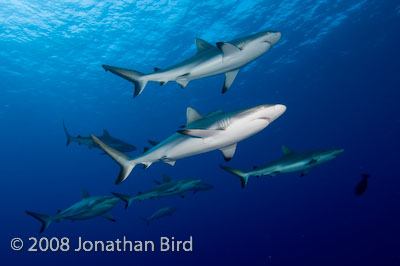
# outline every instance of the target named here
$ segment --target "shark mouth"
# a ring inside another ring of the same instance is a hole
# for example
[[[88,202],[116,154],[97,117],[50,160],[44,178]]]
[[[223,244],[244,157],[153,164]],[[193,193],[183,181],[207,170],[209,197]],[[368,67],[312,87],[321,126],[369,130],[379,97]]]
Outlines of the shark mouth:
[[[268,122],[269,123],[271,123],[271,118],[267,117],[258,117],[260,118],[256,118],[259,119],[264,120]]]

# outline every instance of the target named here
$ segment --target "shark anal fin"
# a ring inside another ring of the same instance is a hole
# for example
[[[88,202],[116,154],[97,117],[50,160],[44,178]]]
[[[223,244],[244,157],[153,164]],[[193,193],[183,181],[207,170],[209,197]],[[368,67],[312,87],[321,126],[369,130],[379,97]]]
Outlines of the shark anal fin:
[[[200,38],[196,38],[195,40],[198,51],[199,52],[203,52],[201,51],[207,50],[213,47],[214,47],[214,46],[206,41],[204,41],[204,40]]]
[[[225,73],[225,79],[223,87],[222,92],[223,93],[227,92],[228,90],[231,86],[237,75],[239,71],[239,69],[237,69]]]
[[[105,213],[104,215],[103,213],[103,217],[107,219],[108,220],[113,221],[111,222],[116,222],[116,219],[112,217],[113,216],[109,213]]]
[[[176,78],[176,82],[182,87],[180,88],[185,88],[190,81],[187,76],[191,74],[190,73],[186,73],[186,74],[180,76]]]
[[[220,49],[223,54],[223,57],[229,57],[236,54],[237,53],[241,51],[242,50],[232,44],[224,42],[219,42],[216,44],[219,49]]]
[[[187,109],[186,116],[187,118],[186,125],[188,125],[193,122],[195,121],[203,118],[199,113],[198,111],[191,107],[188,107]]]
[[[231,145],[223,148],[219,150],[221,150],[222,151],[225,161],[230,161],[234,155],[236,150],[237,144],[238,143],[235,143]]]
[[[168,160],[166,161],[162,161],[164,162],[171,166],[174,166],[176,162],[177,161],[172,161]]]

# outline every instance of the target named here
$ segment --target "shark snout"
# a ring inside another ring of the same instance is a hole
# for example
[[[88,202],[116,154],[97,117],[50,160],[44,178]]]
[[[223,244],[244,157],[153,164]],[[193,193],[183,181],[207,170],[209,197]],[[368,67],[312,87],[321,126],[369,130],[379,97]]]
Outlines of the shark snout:
[[[275,45],[281,38],[282,36],[281,32],[273,31],[269,31],[265,33],[265,41],[271,44],[271,46]]]
[[[333,152],[333,155],[336,156],[342,153],[344,150],[343,148],[339,149],[335,149]]]
[[[259,118],[267,120],[270,123],[275,120],[283,114],[286,110],[287,109],[285,105],[279,104],[275,104],[273,105],[265,105],[259,106],[259,111],[258,109],[259,117]]]

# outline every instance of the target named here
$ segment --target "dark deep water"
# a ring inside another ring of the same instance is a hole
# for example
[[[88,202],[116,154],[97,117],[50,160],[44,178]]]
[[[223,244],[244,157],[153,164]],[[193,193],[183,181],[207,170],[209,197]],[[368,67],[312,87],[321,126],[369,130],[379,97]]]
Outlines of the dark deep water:
[[[104,264],[154,265],[158,264],[195,265],[399,265],[400,203],[398,170],[400,121],[398,108],[400,75],[399,37],[400,1],[329,1],[159,1],[116,1],[112,3],[91,0],[56,3],[43,1],[0,1],[0,120],[2,217],[0,255],[2,265],[27,265],[32,263],[45,265]],[[215,110],[230,110],[270,103],[284,103],[288,108],[285,114],[260,133],[238,144],[235,156],[229,164],[224,162],[220,152],[216,151],[180,160],[172,167],[158,162],[144,171],[138,166],[126,181],[118,186],[113,185],[119,168],[109,157],[74,143],[66,148],[62,120],[66,121],[72,135],[101,134],[105,127],[112,135],[138,146],[136,154],[142,150],[148,139],[163,140],[185,123],[186,107],[193,106],[203,114]],[[157,83],[149,83],[143,93],[133,100],[133,85],[105,71],[100,66],[104,63],[150,72],[156,67],[164,68],[195,53],[194,38],[200,37],[212,43],[229,40],[266,29],[282,31],[282,40],[264,56],[242,69],[228,93],[221,95],[223,75],[192,81],[184,90],[172,81],[161,88]],[[200,177],[215,189],[188,196],[136,202],[125,212],[121,202],[111,212],[118,222],[114,223],[101,218],[85,221],[55,223],[39,236],[40,223],[24,213],[28,210],[51,215],[81,199],[81,189],[86,188],[91,195],[108,195],[110,191],[132,194],[151,188],[164,172],[173,178]],[[163,235],[185,240],[193,235],[195,252],[114,253],[28,252],[29,237],[68,237],[75,243],[78,236],[91,240],[112,240],[125,236],[132,240],[157,240]],[[302,179],[298,173],[251,179],[246,189],[241,190],[238,179],[217,167],[222,164],[247,170],[280,157],[282,144],[299,151],[327,148],[345,148],[337,159],[313,169]],[[149,215],[163,206],[174,206],[178,209],[173,216],[156,221],[148,227],[137,217]],[[363,172],[371,174],[367,191],[360,198],[353,194]],[[25,242],[24,250],[17,252],[10,250],[10,239],[20,236]]]

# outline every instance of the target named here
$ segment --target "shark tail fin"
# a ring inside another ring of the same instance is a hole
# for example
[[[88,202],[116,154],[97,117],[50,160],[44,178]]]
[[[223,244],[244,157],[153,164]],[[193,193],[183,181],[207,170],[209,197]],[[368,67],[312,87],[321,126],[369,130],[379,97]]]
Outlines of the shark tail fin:
[[[112,192],[110,193],[117,197],[121,199],[121,200],[125,202],[125,209],[126,209],[130,206],[133,201],[133,197],[126,195]]]
[[[42,224],[40,231],[41,234],[45,229],[47,229],[50,224],[52,221],[51,217],[47,215],[35,213],[34,212],[26,211],[27,214],[35,218],[41,222]]]
[[[129,157],[123,153],[120,152],[115,149],[110,147],[102,142],[100,139],[95,136],[91,134],[91,137],[95,143],[99,145],[101,149],[103,149],[105,153],[106,153],[116,162],[120,165],[120,171],[117,181],[116,179],[116,184],[118,184],[125,180],[129,175],[133,169],[136,165]]]
[[[63,128],[67,138],[66,146],[68,146],[70,144],[71,136],[67,130],[65,124],[64,119],[63,121]]]
[[[138,96],[143,90],[147,84],[148,80],[143,77],[146,75],[137,71],[122,68],[106,65],[102,65],[102,66],[106,71],[110,71],[110,72],[123,78],[133,83],[134,83],[135,87],[134,93],[134,97]]]
[[[141,216],[140,218],[145,221],[147,226],[151,225],[150,224],[150,221],[147,217]]]
[[[226,166],[220,165],[221,168],[235,175],[240,178],[241,183],[241,187],[243,188],[247,185],[249,176],[250,176],[249,174],[243,171],[238,169],[232,168]]]

